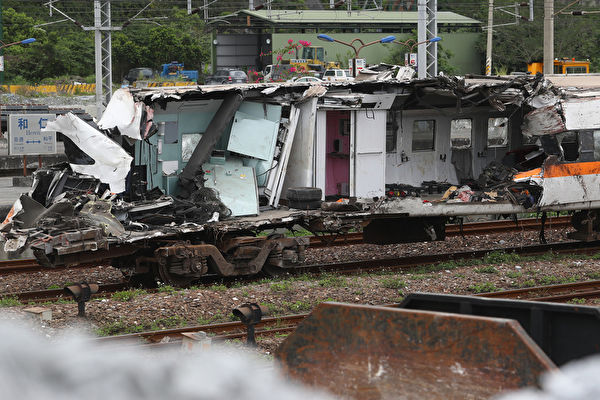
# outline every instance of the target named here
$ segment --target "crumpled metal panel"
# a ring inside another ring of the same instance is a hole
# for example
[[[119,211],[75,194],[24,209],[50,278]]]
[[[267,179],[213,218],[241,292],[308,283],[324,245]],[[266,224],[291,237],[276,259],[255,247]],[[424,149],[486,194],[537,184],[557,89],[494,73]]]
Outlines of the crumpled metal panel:
[[[597,112],[600,108],[600,98],[582,98],[580,99],[571,99],[562,102],[562,106],[565,122],[565,126],[567,130],[580,130],[600,129],[600,113]]]
[[[600,199],[600,161],[590,162],[568,163],[559,162],[553,157],[549,157],[544,164],[543,169],[541,183],[543,189],[542,196],[537,204],[541,207],[557,205],[574,204],[579,204],[584,208],[592,208],[592,205],[588,203]]]
[[[521,129],[522,129],[522,134],[527,136],[555,134],[566,130],[562,117],[559,112],[560,108],[556,106],[552,105],[533,110],[525,116]]]
[[[557,368],[539,348],[515,320],[467,316],[436,312],[416,311],[373,306],[332,303],[321,303],[285,341],[275,353],[286,374],[307,384],[318,386],[344,398],[367,399],[444,399],[487,398],[504,391],[536,384],[537,378],[541,373]]]

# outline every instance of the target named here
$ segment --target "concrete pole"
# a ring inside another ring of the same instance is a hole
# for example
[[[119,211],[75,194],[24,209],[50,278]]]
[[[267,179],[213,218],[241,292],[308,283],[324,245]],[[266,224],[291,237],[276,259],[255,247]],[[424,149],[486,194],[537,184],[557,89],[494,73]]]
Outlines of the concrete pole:
[[[95,40],[95,70],[96,92],[95,98],[96,102],[96,116],[99,120],[104,110],[103,101],[103,82],[102,59],[102,38],[100,29],[101,27],[101,5],[99,0],[94,0],[94,24],[95,32],[94,30]]]
[[[489,0],[488,21],[487,41],[486,52],[486,57],[485,76],[491,76],[492,72],[492,56],[493,34],[493,0]]]
[[[544,64],[543,69],[544,75],[548,75],[553,73],[554,59],[554,15],[554,0],[544,0],[544,36],[543,59]]]

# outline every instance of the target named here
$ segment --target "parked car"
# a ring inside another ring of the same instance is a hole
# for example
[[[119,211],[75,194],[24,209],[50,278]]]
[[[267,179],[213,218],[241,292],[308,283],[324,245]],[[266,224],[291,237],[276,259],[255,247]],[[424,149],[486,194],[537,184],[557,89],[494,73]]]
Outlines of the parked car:
[[[238,70],[227,70],[223,69],[221,70],[217,70],[215,74],[211,76],[205,77],[205,84],[223,84],[244,83],[248,83],[248,77],[244,71]]]
[[[123,79],[129,84],[133,84],[137,80],[148,80],[152,79],[156,76],[155,72],[151,68],[145,67],[136,68],[130,69]]]
[[[323,82],[323,80],[319,78],[311,76],[304,76],[300,77],[293,78],[287,81],[287,82],[304,83],[316,83]]]
[[[326,81],[349,81],[353,80],[353,79],[346,70],[338,69],[329,69],[324,72],[323,76],[323,80]]]

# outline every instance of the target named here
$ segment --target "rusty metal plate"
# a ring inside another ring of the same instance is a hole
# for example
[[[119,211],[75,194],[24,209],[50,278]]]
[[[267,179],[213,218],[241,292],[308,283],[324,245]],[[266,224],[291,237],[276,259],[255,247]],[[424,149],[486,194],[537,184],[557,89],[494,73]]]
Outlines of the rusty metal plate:
[[[557,368],[531,339],[516,321],[507,319],[467,316],[435,312],[406,310],[372,306],[331,303],[321,303],[311,314],[285,341],[276,352],[276,356],[286,374],[307,384],[314,385],[346,398],[365,399],[397,398],[408,399],[474,399],[487,398],[503,391],[536,384],[539,374]]]

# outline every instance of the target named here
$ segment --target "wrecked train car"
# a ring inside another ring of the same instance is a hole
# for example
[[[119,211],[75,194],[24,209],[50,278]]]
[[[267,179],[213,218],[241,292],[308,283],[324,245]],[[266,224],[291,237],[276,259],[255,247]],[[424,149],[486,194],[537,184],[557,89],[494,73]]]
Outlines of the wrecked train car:
[[[321,85],[293,84],[271,84],[130,90],[117,91],[96,127],[68,114],[60,117],[46,129],[63,132],[69,164],[38,171],[31,192],[18,200],[4,222],[5,249],[16,253],[30,246],[38,260],[48,267],[109,260],[129,275],[152,277],[171,284],[184,285],[206,275],[231,276],[280,271],[302,262],[307,239],[258,232],[299,225],[324,235],[363,226],[367,242],[380,243],[443,239],[447,217],[477,214],[504,214],[553,209],[539,202],[545,189],[533,180],[518,182],[511,179],[516,171],[541,166],[548,150],[522,135],[520,125],[531,122],[541,98],[562,95],[540,77],[469,79],[440,77],[426,80],[379,79]]]

